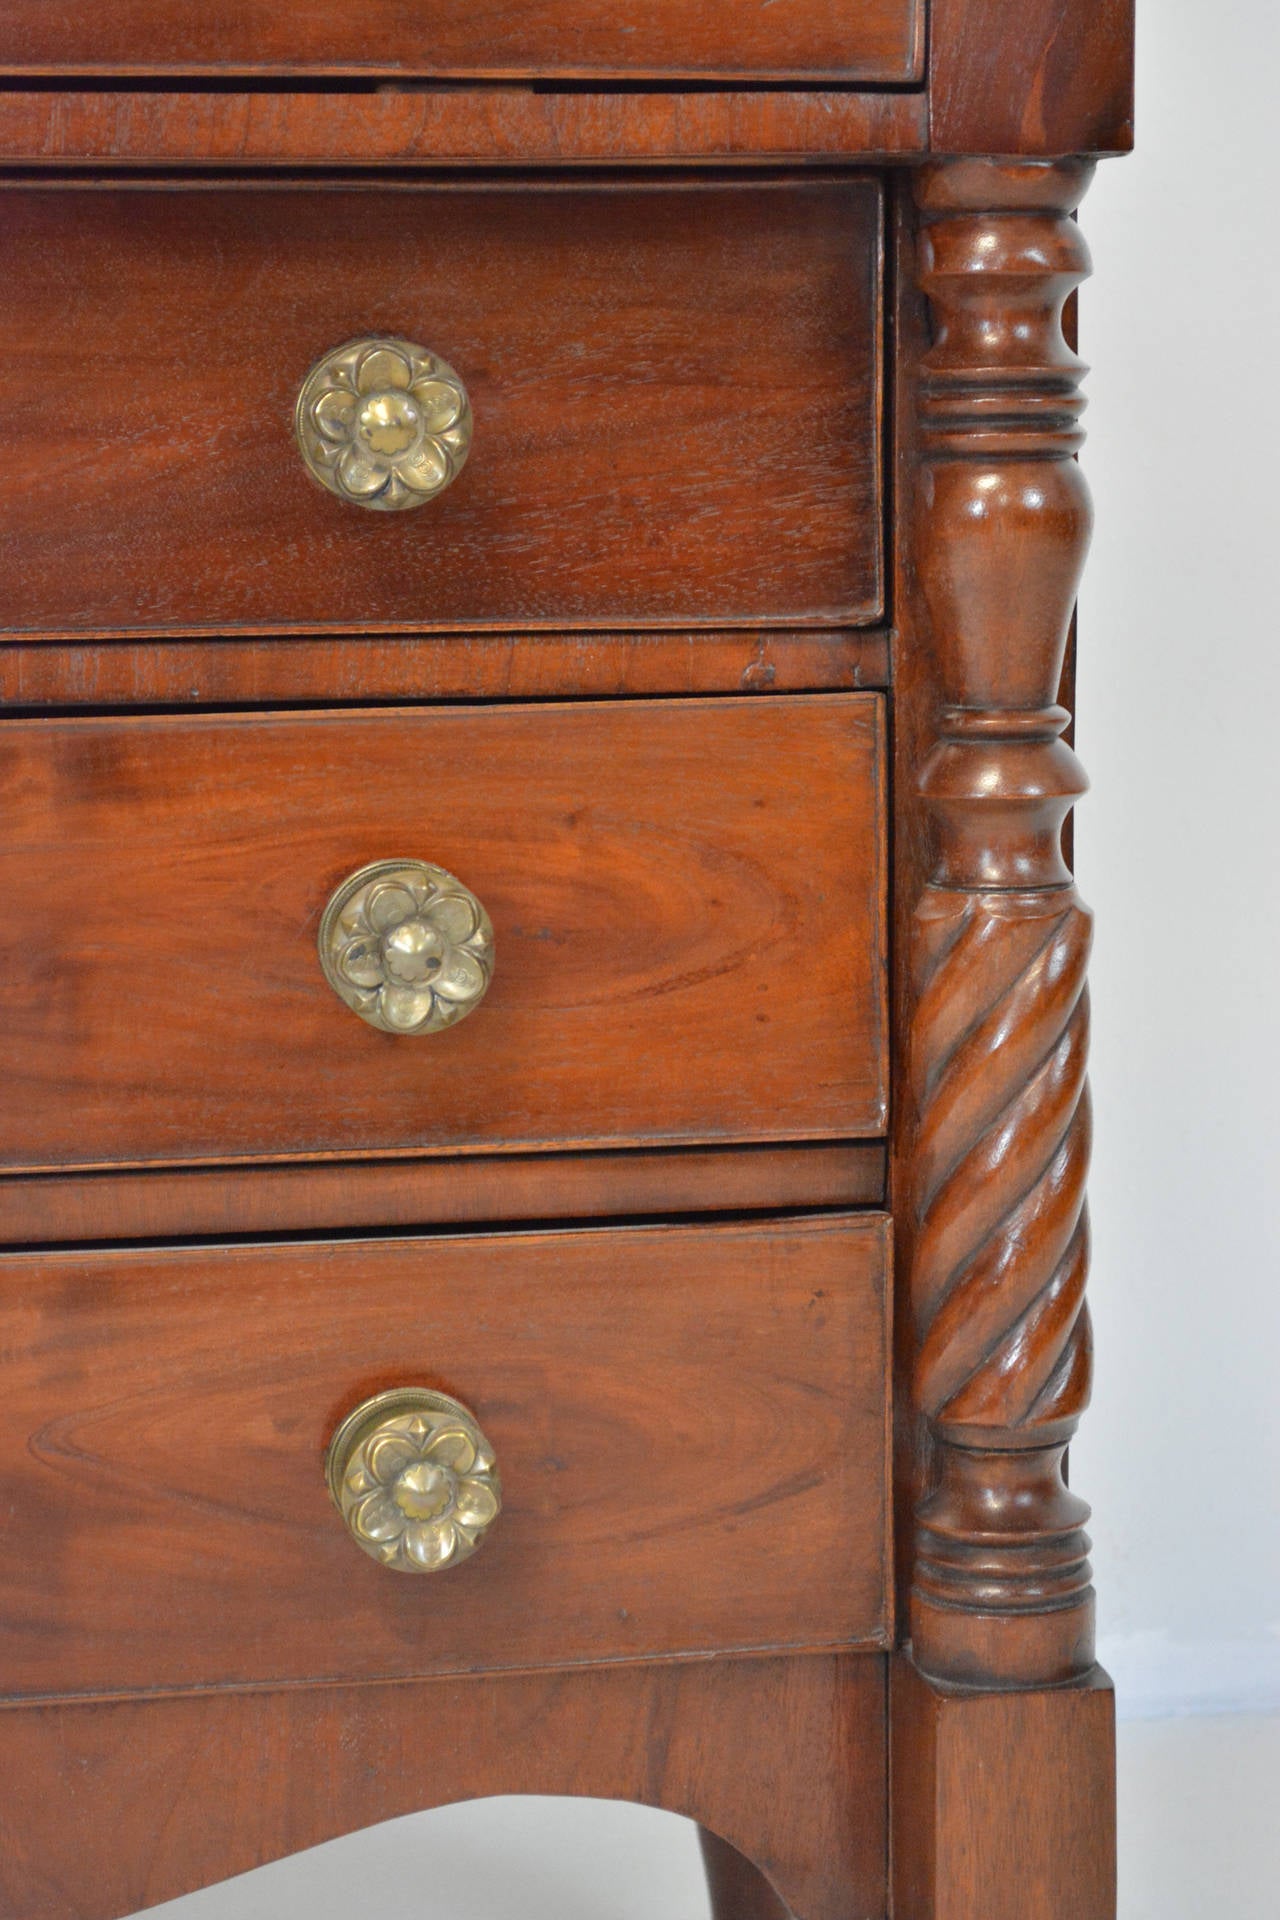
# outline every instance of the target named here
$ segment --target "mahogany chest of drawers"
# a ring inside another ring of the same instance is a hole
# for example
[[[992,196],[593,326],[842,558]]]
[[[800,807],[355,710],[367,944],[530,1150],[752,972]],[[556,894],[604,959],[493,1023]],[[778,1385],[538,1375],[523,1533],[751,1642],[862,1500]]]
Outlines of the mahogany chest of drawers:
[[[0,1920],[112,1920],[329,1837],[443,1801],[519,1791],[642,1799],[700,1823],[715,1920],[1101,1920],[1114,1914],[1110,1687],[1095,1665],[1084,1503],[1065,1485],[1064,1454],[1088,1395],[1085,913],[1060,844],[1083,778],[1068,744],[1071,611],[1089,534],[1072,298],[1089,262],[1074,216],[1096,159],[1130,144],[1129,0],[616,0],[361,0],[195,8],[169,0],[0,0],[0,883],[8,903],[0,1023]]]

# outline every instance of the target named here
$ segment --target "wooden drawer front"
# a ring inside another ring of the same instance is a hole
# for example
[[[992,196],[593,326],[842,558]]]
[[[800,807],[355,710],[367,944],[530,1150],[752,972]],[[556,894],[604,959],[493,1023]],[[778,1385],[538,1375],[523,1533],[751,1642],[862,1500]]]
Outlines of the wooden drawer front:
[[[159,631],[408,630],[502,623],[530,625],[868,621],[881,610],[878,453],[880,206],[877,187],[862,183],[670,188],[451,188],[9,191],[0,202],[0,434],[0,524],[5,528],[4,630],[35,635]],[[447,492],[413,512],[377,513],[327,494],[308,477],[293,437],[293,404],[317,358],[358,335],[393,335],[427,346],[457,370],[471,396],[475,435],[466,467]]]
[[[255,0],[233,6],[170,0],[0,0],[0,73],[107,72],[113,74],[243,74],[522,78],[795,78],[900,82],[920,78],[925,0],[774,0],[766,7],[747,7],[735,0],[527,0],[502,0],[483,8],[469,0],[319,0]]]
[[[886,1630],[886,1223],[880,1215],[766,1224],[0,1257],[0,1341],[6,1380],[0,1403],[0,1693],[38,1693],[408,1675],[770,1646],[882,1644]],[[474,1557],[435,1575],[404,1574],[375,1564],[350,1539],[324,1485],[323,1454],[333,1428],[366,1395],[409,1383],[438,1386],[470,1407],[497,1454],[504,1508]]]
[[[875,1135],[885,1119],[883,700],[865,694],[488,708],[19,721],[0,724],[0,883],[13,903],[0,956],[0,1164],[13,1168],[427,1150]],[[496,970],[486,999],[463,1023],[424,1037],[379,1033],[346,1007],[324,979],[315,946],[329,893],[367,862],[419,858],[456,873],[487,907],[495,928]]]

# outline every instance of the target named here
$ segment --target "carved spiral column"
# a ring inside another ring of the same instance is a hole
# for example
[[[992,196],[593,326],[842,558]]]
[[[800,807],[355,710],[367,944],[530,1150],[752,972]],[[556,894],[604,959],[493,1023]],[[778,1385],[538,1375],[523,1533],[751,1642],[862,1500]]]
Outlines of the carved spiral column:
[[[1062,824],[1086,782],[1061,734],[1070,717],[1056,702],[1073,604],[1092,526],[1088,491],[1078,463],[1081,366],[1062,334],[1063,305],[1090,267],[1072,212],[1089,184],[1089,164],[962,161],[930,166],[919,175],[920,281],[933,309],[933,341],[921,364],[917,566],[943,704],[919,785],[936,828],[936,863],[915,915],[911,1044],[914,1387],[935,1442],[933,1482],[917,1514],[911,1621],[915,1663],[936,1678],[1002,1688],[1066,1681],[1093,1665],[1093,1606],[1084,1505],[1064,1484],[1063,1455],[1090,1393],[1091,1354],[1084,1290],[1088,1252],[1084,1188],[1091,1125],[1084,1073],[1088,1019],[1085,977],[1091,926],[1061,855]]]

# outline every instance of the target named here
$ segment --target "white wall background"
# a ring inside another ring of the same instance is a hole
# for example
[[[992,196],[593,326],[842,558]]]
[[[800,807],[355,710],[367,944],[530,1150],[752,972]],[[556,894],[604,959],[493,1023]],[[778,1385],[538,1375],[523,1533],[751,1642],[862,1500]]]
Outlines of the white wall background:
[[[1280,1706],[1280,867],[1273,856],[1280,677],[1275,579],[1280,519],[1272,456],[1280,438],[1280,260],[1274,91],[1280,72],[1280,13],[1271,0],[1140,0],[1138,153],[1101,167],[1082,214],[1096,264],[1082,307],[1082,354],[1092,363],[1086,456],[1099,518],[1082,604],[1077,741],[1094,786],[1077,817],[1077,871],[1098,920],[1093,982],[1096,1143],[1092,1181],[1097,1388],[1073,1458],[1073,1481],[1092,1502],[1104,1653],[1124,1712]]]
[[[1078,817],[1077,871],[1099,919],[1094,979],[1096,1400],[1073,1456],[1073,1481],[1093,1502],[1104,1658],[1117,1679],[1122,1715],[1280,1709],[1280,862],[1275,843],[1280,667],[1273,580],[1280,542],[1274,450],[1280,445],[1280,292],[1274,90],[1280,71],[1280,10],[1269,0],[1145,0],[1140,25],[1139,154],[1103,167],[1083,212],[1098,271],[1082,306],[1082,349],[1093,365],[1087,458],[1100,520],[1082,607],[1079,744],[1094,786]],[[434,1920],[706,1920],[691,1828],[642,1809],[515,1801],[457,1808],[362,1835],[163,1909],[174,1920],[321,1920],[386,1911]],[[1207,1720],[1193,1745],[1151,1744],[1157,1729],[1133,1728],[1122,1743],[1122,1912],[1127,1920],[1243,1919],[1273,1912],[1277,1862],[1257,1851],[1280,1785],[1276,1739]]]

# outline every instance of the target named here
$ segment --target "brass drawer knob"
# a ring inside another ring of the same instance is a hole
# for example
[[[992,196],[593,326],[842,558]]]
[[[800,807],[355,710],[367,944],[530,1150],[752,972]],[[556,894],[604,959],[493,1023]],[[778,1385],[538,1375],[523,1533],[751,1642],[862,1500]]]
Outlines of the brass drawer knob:
[[[469,400],[461,379],[448,364],[423,347],[397,338],[365,337],[347,343],[323,356],[310,370],[300,390],[295,411],[295,433],[303,461],[315,480],[340,498],[371,510],[396,511],[419,507],[449,486],[464,466],[471,442],[472,420]]]
[[[475,1552],[501,1508],[501,1489],[493,1452],[474,1418],[462,1404],[444,1394],[422,1387],[386,1391],[364,1402],[343,1420],[331,1439],[325,1462],[329,1490],[355,1542],[371,1557],[393,1570],[414,1573],[441,1571]]]
[[[493,926],[482,904],[457,877],[430,863],[389,859],[359,869],[336,889],[324,910],[318,937],[320,961],[331,987],[363,1020],[385,1033],[429,1034],[454,1024],[474,1010],[488,989],[494,966]]]

